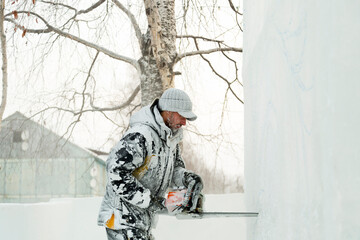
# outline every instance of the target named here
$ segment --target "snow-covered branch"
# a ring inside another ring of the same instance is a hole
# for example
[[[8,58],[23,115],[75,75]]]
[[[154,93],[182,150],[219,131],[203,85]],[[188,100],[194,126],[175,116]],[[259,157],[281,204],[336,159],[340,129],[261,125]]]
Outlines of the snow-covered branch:
[[[218,48],[203,50],[194,51],[181,54],[178,55],[176,61],[177,62],[181,60],[182,58],[191,56],[198,55],[209,54],[217,52],[223,52],[230,51],[237,52],[241,52],[244,50],[241,48],[230,47],[226,48]]]
[[[121,104],[117,106],[111,107],[98,107],[94,105],[93,99],[91,95],[89,94],[85,94],[89,96],[90,96],[90,104],[93,109],[97,111],[108,111],[119,110],[130,105],[130,104],[135,98],[139,92],[140,90],[140,85],[138,85],[134,90],[133,92],[126,101]]]
[[[214,42],[219,43],[223,43],[223,40],[219,40],[207,38],[202,36],[188,35],[177,35],[176,38],[185,38],[200,39],[206,41]]]
[[[50,26],[49,28],[54,32],[62,36],[75,41],[89,47],[99,51],[112,58],[123,61],[130,64],[136,68],[138,71],[140,68],[136,60],[122,55],[120,55],[110,50],[100,46],[92,42],[90,42],[81,38],[56,28]]]
[[[83,113],[92,112],[101,112],[101,113],[109,111],[120,110],[130,105],[140,91],[140,85],[138,85],[134,90],[127,100],[119,105],[112,107],[98,107],[94,105],[92,97],[89,93],[75,93],[83,96],[87,96],[90,98],[90,102],[91,108],[76,110],[60,107],[54,106],[50,106],[43,109],[35,114],[30,118],[32,118],[39,114],[50,110],[54,110],[61,111],[73,114],[75,116],[82,115]]]
[[[95,9],[103,3],[106,1],[104,0],[100,0],[88,8],[84,10],[81,10],[77,13],[80,14],[84,14],[90,12]]]
[[[142,48],[142,34],[139,26],[134,15],[121,3],[117,0],[112,0],[118,8],[119,8],[127,15],[131,22],[135,32],[137,39],[139,43],[140,49]]]
[[[72,10],[75,11],[76,15],[81,14],[89,13],[90,12],[98,7],[103,3],[106,1],[104,0],[100,0],[92,5],[86,9],[78,11],[77,9],[73,7],[62,3],[56,2],[54,2],[42,0],[41,2],[44,3],[57,6],[61,6]]]
[[[91,42],[69,33],[61,30],[51,25],[42,17],[38,14],[33,12],[23,11],[18,11],[17,14],[29,14],[35,16],[43,22],[46,26],[46,28],[42,29],[26,29],[27,34],[28,33],[37,33],[37,34],[53,32],[57,33],[59,35],[74,41],[103,53],[108,56],[115,59],[128,63],[134,67],[139,71],[140,67],[136,60],[122,55],[120,55],[110,50]],[[21,29],[25,30],[25,28],[16,22],[14,19],[10,18],[5,18],[5,20],[11,22]],[[7,14],[10,15],[12,14]]]

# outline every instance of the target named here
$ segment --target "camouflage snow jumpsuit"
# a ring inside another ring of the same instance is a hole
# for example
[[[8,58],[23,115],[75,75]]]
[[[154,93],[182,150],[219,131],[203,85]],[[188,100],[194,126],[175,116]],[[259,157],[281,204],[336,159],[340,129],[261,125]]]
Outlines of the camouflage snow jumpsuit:
[[[147,240],[152,238],[150,232],[155,215],[148,207],[152,204],[151,197],[164,197],[168,188],[183,187],[183,178],[186,171],[184,167],[184,163],[181,158],[178,144],[182,138],[182,128],[174,133],[166,126],[158,109],[156,100],[154,103],[143,108],[132,116],[130,120],[130,128],[116,146],[112,149],[106,162],[106,166],[108,177],[105,196],[102,202],[98,218],[98,225],[107,227],[108,239],[142,239]]]

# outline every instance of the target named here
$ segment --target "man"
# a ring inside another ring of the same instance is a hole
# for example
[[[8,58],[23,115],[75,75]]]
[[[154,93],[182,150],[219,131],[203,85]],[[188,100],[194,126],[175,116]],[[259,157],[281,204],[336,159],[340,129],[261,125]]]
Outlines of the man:
[[[186,125],[186,120],[193,121],[198,117],[192,112],[192,103],[189,97],[184,91],[172,88],[165,91],[161,97],[148,106],[144,107],[130,118],[130,128],[119,142],[111,151],[107,160],[106,166],[108,177],[105,195],[99,212],[98,225],[106,227],[107,235],[109,240],[146,240],[153,239],[150,232],[156,213],[165,209],[165,201],[164,197],[168,189],[187,189],[185,204],[176,208],[177,213],[189,208],[194,209],[203,186],[201,178],[193,172],[186,170],[180,154],[179,143],[182,139],[182,126]]]

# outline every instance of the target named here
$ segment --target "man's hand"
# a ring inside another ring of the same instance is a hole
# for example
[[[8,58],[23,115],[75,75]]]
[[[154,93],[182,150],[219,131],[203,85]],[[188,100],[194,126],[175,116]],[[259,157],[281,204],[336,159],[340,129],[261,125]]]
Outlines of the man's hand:
[[[192,172],[186,172],[185,171],[184,176],[183,182],[185,187],[189,188],[189,187],[193,182],[194,184],[201,183],[202,185],[202,180],[200,176]]]
[[[166,209],[165,204],[165,198],[157,196],[151,196],[151,200],[148,209],[151,213],[156,213],[161,211],[165,209]]]
[[[184,185],[187,189],[187,191],[185,195],[185,201],[184,206],[188,208],[190,210],[188,211],[193,211],[196,209],[197,205],[203,186],[202,179],[197,174],[190,172],[185,172],[184,175],[184,179],[183,181]]]

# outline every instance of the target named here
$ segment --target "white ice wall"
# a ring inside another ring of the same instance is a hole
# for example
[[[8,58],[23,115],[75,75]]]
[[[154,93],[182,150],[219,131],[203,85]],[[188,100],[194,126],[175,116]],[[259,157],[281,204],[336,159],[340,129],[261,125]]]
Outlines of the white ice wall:
[[[303,0],[244,0],[244,57],[243,74],[245,89],[245,192],[247,196],[247,209],[258,209],[260,214],[256,222],[248,227],[248,240],[273,239],[291,240],[302,239],[337,239],[341,240],[360,239],[360,70],[360,1],[355,0],[339,1],[319,0],[315,1]]]

